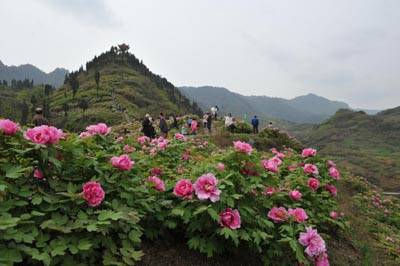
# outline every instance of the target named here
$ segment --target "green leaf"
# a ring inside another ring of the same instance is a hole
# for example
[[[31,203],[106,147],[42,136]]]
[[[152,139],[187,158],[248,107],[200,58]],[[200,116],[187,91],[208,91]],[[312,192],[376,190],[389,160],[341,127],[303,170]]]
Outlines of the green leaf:
[[[208,208],[207,211],[212,219],[215,221],[218,221],[219,220],[219,216],[217,212],[212,208]]]
[[[302,263],[306,264],[308,262],[304,255],[303,249],[302,248],[296,240],[292,239],[289,241],[289,245],[291,248],[295,253],[297,260]]]
[[[98,216],[98,221],[113,220],[115,221],[121,219],[123,217],[123,213],[121,212],[116,212],[109,210],[103,210],[102,212],[101,210]]]
[[[193,212],[193,216],[195,216],[207,210],[208,206],[201,206],[199,207]]]
[[[185,210],[181,208],[175,207],[177,208],[172,209],[171,214],[175,216],[181,216],[181,218],[184,214]]]
[[[77,247],[78,249],[83,251],[88,250],[91,248],[92,244],[89,240],[85,239],[81,239],[83,240],[80,240],[78,245]]]
[[[128,236],[131,241],[135,243],[139,243],[141,242],[140,237],[142,236],[142,232],[137,230],[131,230]]]
[[[38,195],[34,195],[36,196],[33,196],[31,203],[34,205],[39,205],[43,200],[44,199],[40,196]]]
[[[92,232],[99,230],[98,229],[96,224],[92,223],[93,224],[90,224],[86,227],[87,231]]]
[[[8,186],[4,184],[0,184],[0,192],[1,192],[5,191]]]
[[[46,214],[44,213],[33,210],[31,213],[31,215],[36,216],[43,216]]]
[[[11,215],[7,213],[0,216],[0,230],[4,230],[8,228],[15,227],[20,219],[21,218],[16,218],[11,216]]]
[[[6,177],[13,179],[16,179],[22,176],[23,175],[23,171],[25,170],[22,166],[18,165],[14,165],[6,167]]]
[[[20,251],[16,250],[18,249],[12,249],[7,248],[3,249],[0,249],[0,265],[14,265],[14,263],[21,262],[22,262],[22,257]]]

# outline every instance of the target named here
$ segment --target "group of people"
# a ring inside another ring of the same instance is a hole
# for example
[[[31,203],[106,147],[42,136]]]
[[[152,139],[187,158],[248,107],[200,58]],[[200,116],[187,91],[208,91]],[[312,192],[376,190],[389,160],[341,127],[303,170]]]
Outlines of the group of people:
[[[183,123],[180,129],[178,125],[178,120],[184,119],[181,116],[177,117],[174,115],[170,116],[169,123],[167,119],[162,112],[160,113],[158,126],[161,136],[167,137],[169,132],[171,128],[175,128],[179,130],[181,134],[186,135],[190,134],[195,135],[197,134],[200,126],[199,122],[196,117],[188,117],[186,121]],[[155,138],[157,134],[155,126],[155,122],[152,117],[148,114],[146,114],[142,122],[142,133],[146,136],[150,138]],[[212,127],[212,122],[216,117],[216,113],[212,114],[211,112],[207,112],[203,117],[203,126],[210,134]]]
[[[146,136],[150,138],[156,138],[156,132],[153,119],[149,114],[146,114],[142,122],[142,133]],[[190,134],[196,135],[199,128],[199,124],[196,117],[189,117],[186,122],[181,126],[180,133],[185,135]],[[212,122],[217,119],[218,110],[218,106],[210,107],[210,112],[205,113],[202,119],[204,129],[211,133],[212,129]],[[35,115],[33,118],[33,123],[35,126],[46,125],[50,124],[48,120],[43,116],[43,111],[40,107],[35,110]],[[166,118],[163,113],[160,113],[159,118],[159,124],[160,136],[167,137],[170,129]],[[237,126],[235,124],[236,120],[230,112],[227,117],[225,115],[225,127],[233,134]],[[256,115],[252,118],[251,122],[253,129],[253,133],[255,134],[259,133],[259,120]],[[173,121],[169,124],[171,124],[171,128],[179,129],[178,122],[178,118],[174,115],[169,119]],[[269,121],[268,128],[272,128],[272,122]]]

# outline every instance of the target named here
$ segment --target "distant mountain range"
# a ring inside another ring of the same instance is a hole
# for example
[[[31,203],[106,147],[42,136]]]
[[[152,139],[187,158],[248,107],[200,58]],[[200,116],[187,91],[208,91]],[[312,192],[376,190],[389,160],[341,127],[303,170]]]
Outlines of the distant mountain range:
[[[68,74],[68,70],[61,68],[57,68],[51,72],[47,73],[34,66],[30,64],[26,64],[18,66],[10,66],[4,65],[0,60],[0,81],[6,80],[10,84],[13,79],[18,80],[22,80],[26,79],[33,80],[35,85],[44,84],[49,84],[53,86],[58,88],[63,84],[64,80],[66,74]]]
[[[318,123],[323,121],[333,115],[338,109],[351,109],[349,105],[343,102],[333,101],[311,93],[291,99],[276,98],[264,96],[246,96],[232,92],[225,88],[208,86],[200,87],[180,87],[180,90],[190,99],[196,102],[203,110],[207,110],[212,106],[217,105],[222,113],[230,113],[241,116],[247,114],[248,116],[257,115],[261,117],[269,117],[281,119],[297,123]]]

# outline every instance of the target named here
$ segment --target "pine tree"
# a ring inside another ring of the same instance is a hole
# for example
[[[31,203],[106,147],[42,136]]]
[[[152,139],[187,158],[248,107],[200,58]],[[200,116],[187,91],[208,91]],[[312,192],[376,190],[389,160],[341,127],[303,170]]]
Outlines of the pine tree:
[[[26,125],[28,119],[29,111],[29,107],[28,105],[24,100],[21,105],[21,119],[20,121],[21,125]]]
[[[99,96],[99,87],[100,77],[100,73],[97,69],[95,73],[96,90],[96,96],[97,100]]]
[[[85,116],[85,112],[86,110],[89,106],[89,104],[87,100],[83,98],[79,100],[78,104],[79,108],[81,108],[83,111],[83,117]]]
[[[67,117],[68,116],[69,106],[67,102],[64,102],[62,107],[64,112],[64,116]]]

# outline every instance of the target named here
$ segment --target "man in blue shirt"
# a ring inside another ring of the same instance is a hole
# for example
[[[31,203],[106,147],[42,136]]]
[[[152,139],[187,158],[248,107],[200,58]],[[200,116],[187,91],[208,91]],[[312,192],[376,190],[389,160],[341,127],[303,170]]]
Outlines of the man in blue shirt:
[[[256,134],[260,131],[258,131],[259,121],[256,115],[255,115],[251,122],[251,123],[253,127],[253,133]]]

